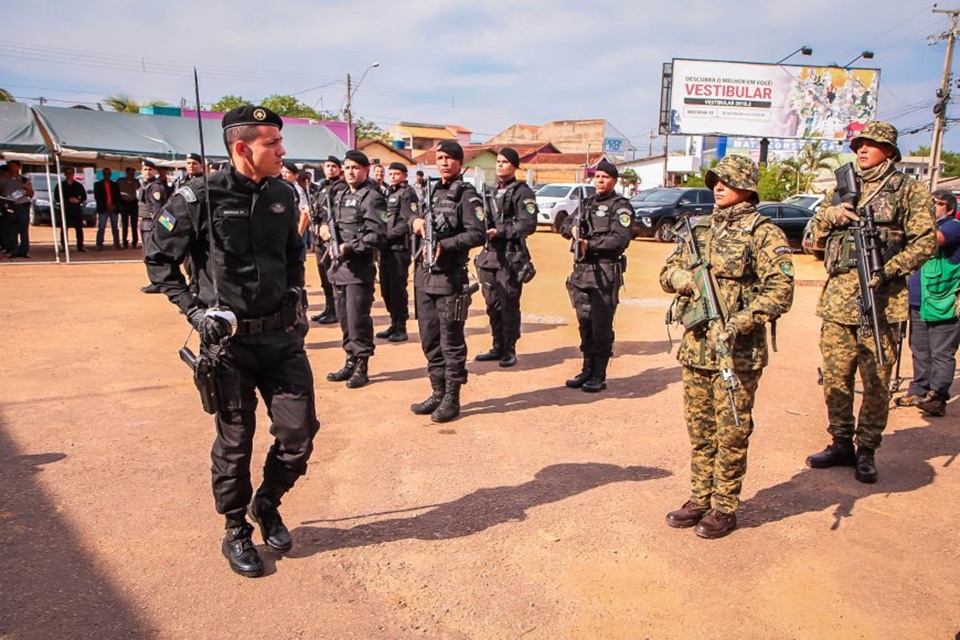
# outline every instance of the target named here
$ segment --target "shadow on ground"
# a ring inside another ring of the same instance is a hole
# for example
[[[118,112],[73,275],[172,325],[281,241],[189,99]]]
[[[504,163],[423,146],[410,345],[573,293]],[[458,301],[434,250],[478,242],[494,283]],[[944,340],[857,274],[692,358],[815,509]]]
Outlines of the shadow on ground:
[[[599,463],[563,463],[546,467],[536,474],[533,480],[517,485],[481,489],[450,502],[412,507],[408,509],[365,514],[341,519],[307,521],[292,531],[297,544],[288,555],[292,557],[305,557],[319,552],[378,544],[407,539],[436,540],[468,536],[506,522],[526,520],[528,509],[541,505],[556,502],[598,487],[616,482],[639,482],[667,477],[671,472],[658,468],[634,466],[628,467]],[[376,518],[403,512],[421,512],[407,517],[386,519],[357,525],[348,529],[311,526],[317,524],[356,519]]]
[[[876,454],[879,481],[872,485],[856,482],[852,467],[839,467],[818,470],[808,469],[801,471],[785,482],[761,490],[752,498],[742,503],[740,527],[756,527],[805,513],[821,511],[832,507],[834,519],[830,530],[836,530],[841,526],[843,519],[853,517],[857,500],[871,495],[909,492],[925,487],[934,481],[938,470],[929,462],[935,458],[948,456],[942,466],[947,467],[954,463],[960,450],[960,433],[955,432],[955,421],[941,422],[902,430],[884,436],[882,446]]]
[[[4,498],[0,507],[0,542],[6,558],[0,579],[0,637],[23,638],[138,638],[154,636],[157,632],[138,616],[106,575],[99,570],[96,558],[89,555],[37,478],[46,465],[54,464],[67,457],[62,453],[20,455],[0,420],[0,484]]]

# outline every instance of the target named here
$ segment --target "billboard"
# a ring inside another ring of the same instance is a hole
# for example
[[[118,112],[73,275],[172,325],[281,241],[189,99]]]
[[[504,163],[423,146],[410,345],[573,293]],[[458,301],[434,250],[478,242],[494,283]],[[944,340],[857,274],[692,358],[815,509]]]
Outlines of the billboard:
[[[661,132],[682,135],[723,135],[778,138],[841,140],[853,138],[876,113],[880,69],[765,64],[681,59],[674,59],[672,64],[666,64],[662,103],[668,102],[668,113],[662,114]]]

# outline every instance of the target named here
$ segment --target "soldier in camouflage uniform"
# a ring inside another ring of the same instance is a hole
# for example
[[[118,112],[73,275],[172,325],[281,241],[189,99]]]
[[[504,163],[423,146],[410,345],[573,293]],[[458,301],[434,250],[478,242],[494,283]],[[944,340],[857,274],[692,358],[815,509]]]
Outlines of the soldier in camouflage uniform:
[[[758,167],[752,160],[741,156],[728,156],[706,174],[706,185],[715,191],[716,207],[712,214],[692,221],[693,234],[702,259],[708,264],[715,283],[722,318],[685,331],[677,356],[683,366],[684,414],[691,442],[691,495],[683,507],[666,515],[667,524],[677,528],[696,527],[695,533],[702,538],[720,538],[737,527],[736,512],[746,467],[748,440],[753,430],[752,409],[761,374],[768,361],[765,324],[791,309],[795,281],[790,248],[784,233],[756,210]],[[690,247],[686,243],[669,257],[659,276],[662,288],[669,293],[676,293],[675,308],[681,311],[699,300],[700,291],[694,280]],[[740,426],[736,425],[727,384],[720,372],[725,367],[731,367],[739,383],[732,392]]]
[[[878,367],[877,351],[872,333],[861,329],[858,304],[859,284],[849,224],[860,219],[852,204],[841,204],[838,197],[829,197],[814,217],[812,229],[815,245],[824,251],[824,263],[828,278],[818,303],[817,314],[823,321],[820,342],[824,363],[823,387],[829,422],[828,431],[834,440],[822,452],[809,456],[805,463],[810,467],[854,466],[856,480],[873,484],[878,478],[873,454],[880,445],[889,410],[889,381],[895,357],[894,340],[895,324],[907,320],[908,308],[906,277],[937,252],[932,198],[925,187],[896,169],[895,164],[902,157],[897,145],[898,131],[888,123],[874,121],[866,124],[861,133],[851,141],[851,149],[857,154],[856,173],[860,189],[859,212],[868,204],[872,206],[885,262],[882,277],[874,277],[869,284],[875,291],[885,366]],[[863,400],[855,428],[853,411],[855,374],[858,369],[863,383]]]

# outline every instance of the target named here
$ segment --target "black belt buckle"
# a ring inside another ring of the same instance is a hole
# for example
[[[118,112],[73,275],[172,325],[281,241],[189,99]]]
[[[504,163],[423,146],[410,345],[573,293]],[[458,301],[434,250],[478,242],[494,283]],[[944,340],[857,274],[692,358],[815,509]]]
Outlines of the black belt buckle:
[[[263,318],[256,318],[245,321],[246,327],[246,333],[251,334],[257,334],[263,331]]]

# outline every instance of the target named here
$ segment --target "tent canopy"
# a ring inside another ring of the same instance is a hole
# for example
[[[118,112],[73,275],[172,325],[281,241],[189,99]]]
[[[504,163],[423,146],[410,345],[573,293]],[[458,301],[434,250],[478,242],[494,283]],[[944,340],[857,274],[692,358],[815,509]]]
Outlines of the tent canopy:
[[[32,107],[18,103],[0,103],[0,150],[21,153],[57,152],[66,160],[93,162],[146,157],[158,160],[181,160],[189,153],[199,151],[198,122],[192,118],[158,115],[131,114],[45,106]],[[323,124],[288,124],[283,127],[284,145],[287,151],[286,158],[298,162],[321,162],[331,155],[342,157],[346,150],[344,143]],[[210,158],[223,159],[227,156],[222,141],[222,131],[219,120],[204,118],[202,122],[206,151]]]
[[[11,102],[2,102],[0,106],[0,149],[8,150],[23,153],[41,153],[47,149],[47,144],[29,106],[21,103]]]

